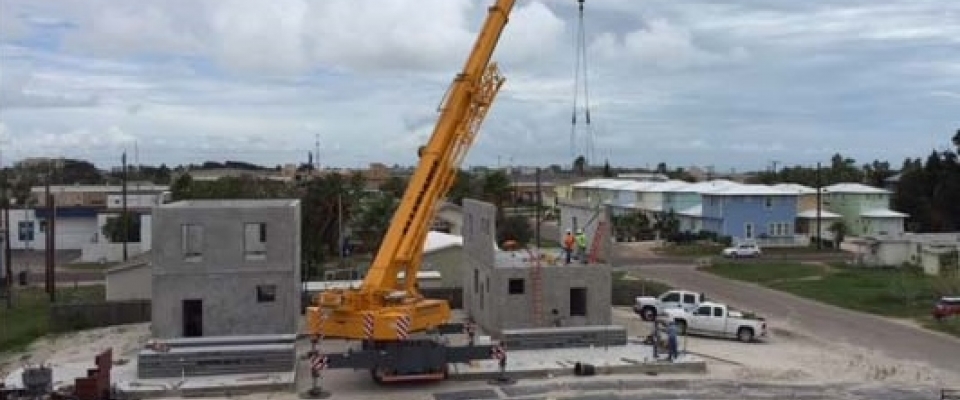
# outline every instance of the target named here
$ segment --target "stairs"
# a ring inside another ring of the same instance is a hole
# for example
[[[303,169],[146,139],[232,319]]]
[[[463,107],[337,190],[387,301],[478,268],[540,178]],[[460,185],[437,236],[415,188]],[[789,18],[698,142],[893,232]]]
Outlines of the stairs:
[[[589,255],[588,257],[589,263],[595,263],[599,262],[599,257],[600,249],[603,243],[604,238],[603,237],[606,232],[606,222],[604,219],[600,219],[597,223],[597,225],[589,251]]]
[[[535,326],[544,326],[543,319],[542,279],[542,266],[540,260],[539,254],[534,254],[534,252],[528,248],[527,251],[532,263],[530,270],[531,289],[532,293],[532,320]]]

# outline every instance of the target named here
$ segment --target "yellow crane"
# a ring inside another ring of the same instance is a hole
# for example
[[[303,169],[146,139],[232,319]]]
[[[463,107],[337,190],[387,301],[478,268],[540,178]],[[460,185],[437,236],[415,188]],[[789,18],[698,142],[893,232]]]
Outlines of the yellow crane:
[[[461,362],[490,357],[490,346],[447,346],[429,338],[414,337],[417,333],[429,331],[447,333],[462,331],[462,324],[450,323],[451,313],[448,301],[426,298],[418,292],[416,276],[421,264],[424,242],[438,203],[445,198],[453,184],[462,161],[504,80],[491,58],[516,0],[498,0],[488,10],[488,15],[462,71],[455,77],[441,104],[440,114],[432,135],[427,144],[419,149],[419,162],[369,270],[359,289],[330,289],[318,295],[318,305],[307,309],[308,330],[310,334],[363,341],[361,350],[346,354],[328,355],[327,368],[368,368],[377,382],[445,377],[448,363]]]

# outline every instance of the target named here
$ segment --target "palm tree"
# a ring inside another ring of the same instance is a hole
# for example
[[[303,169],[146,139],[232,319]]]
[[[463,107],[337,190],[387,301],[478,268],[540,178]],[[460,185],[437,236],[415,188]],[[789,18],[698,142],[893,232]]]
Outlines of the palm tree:
[[[847,232],[847,225],[841,220],[833,222],[827,230],[833,233],[834,239],[834,248],[839,248],[841,241],[842,243]]]
[[[502,171],[496,171],[485,176],[482,185],[482,198],[494,204],[497,208],[498,212],[498,216],[502,216],[502,209],[505,199],[509,196],[512,191],[511,183],[509,177]]]

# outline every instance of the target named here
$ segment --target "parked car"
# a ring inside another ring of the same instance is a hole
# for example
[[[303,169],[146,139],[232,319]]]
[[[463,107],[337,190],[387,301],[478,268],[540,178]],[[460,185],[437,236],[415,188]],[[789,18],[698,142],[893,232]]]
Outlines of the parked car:
[[[722,251],[723,256],[731,258],[752,257],[757,257],[761,256],[762,252],[759,246],[754,243],[742,243],[732,247],[726,248]]]
[[[948,297],[944,296],[939,299],[934,308],[933,315],[935,319],[940,320],[952,316],[960,316],[960,297]]]
[[[673,290],[663,293],[660,297],[642,296],[635,297],[634,311],[645,321],[651,321],[663,314],[663,310],[669,308],[678,308],[690,311],[695,310],[700,304],[706,300],[704,294],[685,290]]]
[[[767,335],[767,327],[765,318],[733,309],[722,303],[710,302],[703,302],[693,313],[678,308],[665,310],[667,315],[665,319],[674,321],[677,325],[680,334],[693,334],[729,338],[735,338],[743,342],[751,342]]]

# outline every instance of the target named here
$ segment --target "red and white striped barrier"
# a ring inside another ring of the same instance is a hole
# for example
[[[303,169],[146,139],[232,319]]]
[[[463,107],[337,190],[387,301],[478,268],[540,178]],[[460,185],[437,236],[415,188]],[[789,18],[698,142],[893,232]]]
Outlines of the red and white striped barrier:
[[[323,355],[318,353],[311,357],[311,370],[318,374],[328,366],[328,358]]]
[[[499,345],[495,345],[491,350],[491,354],[492,358],[499,360],[503,360],[506,356],[505,351],[503,347]]]
[[[411,322],[409,315],[404,315],[397,318],[396,327],[397,336],[400,340],[404,340],[408,338]]]
[[[372,313],[365,313],[364,316],[364,332],[368,340],[372,340],[374,335],[374,317]]]

